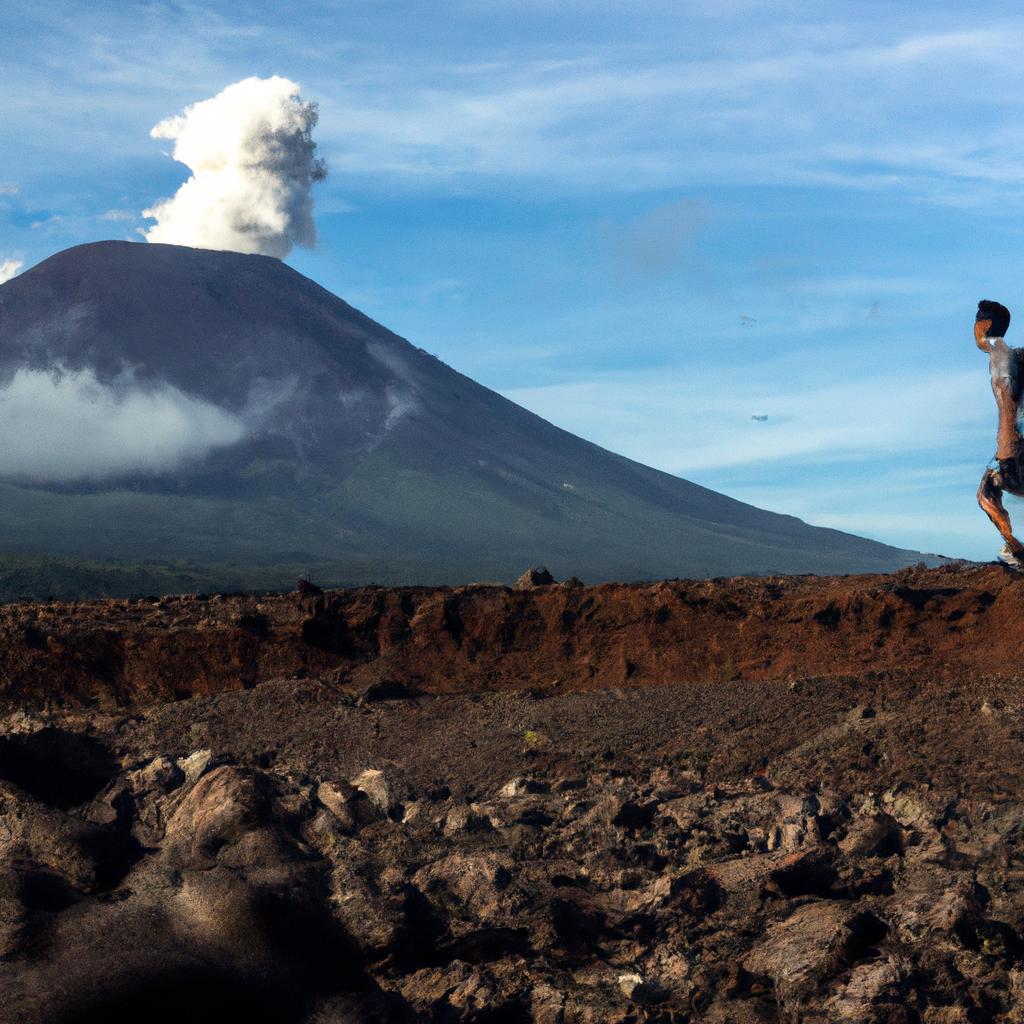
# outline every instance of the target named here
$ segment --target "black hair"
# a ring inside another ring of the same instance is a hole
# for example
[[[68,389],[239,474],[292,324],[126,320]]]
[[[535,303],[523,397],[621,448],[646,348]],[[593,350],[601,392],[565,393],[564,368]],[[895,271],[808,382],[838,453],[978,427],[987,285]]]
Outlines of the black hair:
[[[991,337],[1004,337],[1010,322],[1010,312],[1006,307],[997,302],[990,300],[981,300],[978,305],[978,310],[975,321],[990,320],[992,324],[986,333]]]

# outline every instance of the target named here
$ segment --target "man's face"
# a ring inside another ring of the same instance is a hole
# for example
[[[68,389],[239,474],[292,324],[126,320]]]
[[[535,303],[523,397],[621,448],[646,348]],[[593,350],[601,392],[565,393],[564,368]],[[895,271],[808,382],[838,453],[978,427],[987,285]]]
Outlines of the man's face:
[[[988,332],[992,325],[992,320],[976,320],[974,330],[976,342],[980,343],[984,342],[988,335]]]

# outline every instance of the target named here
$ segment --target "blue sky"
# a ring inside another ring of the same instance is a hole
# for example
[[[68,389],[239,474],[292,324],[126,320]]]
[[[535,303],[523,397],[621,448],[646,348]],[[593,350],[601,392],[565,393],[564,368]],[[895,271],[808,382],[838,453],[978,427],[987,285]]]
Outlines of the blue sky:
[[[331,173],[316,189],[319,245],[292,253],[289,263],[446,362],[562,426],[621,453],[756,504],[908,547],[967,557],[992,558],[999,539],[975,505],[974,489],[994,446],[995,416],[984,358],[973,346],[970,327],[978,298],[1002,300],[1021,316],[1007,337],[1024,345],[1024,65],[1017,59],[1024,18],[1012,4],[711,2],[308,2],[300,4],[5,0],[0,12],[0,259],[31,264],[69,245],[105,238],[139,238],[140,211],[172,193],[188,175],[148,133],[157,122],[249,75],[286,75],[322,110],[315,137]]]

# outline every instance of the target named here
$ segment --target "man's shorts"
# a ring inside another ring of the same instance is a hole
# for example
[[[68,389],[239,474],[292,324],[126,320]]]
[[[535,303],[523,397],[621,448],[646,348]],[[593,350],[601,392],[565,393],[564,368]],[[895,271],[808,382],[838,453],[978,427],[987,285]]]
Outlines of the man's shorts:
[[[1002,489],[1017,496],[1024,496],[1024,457],[1019,456],[1015,458],[1000,460],[993,458],[990,462],[988,468],[996,471],[999,475]]]

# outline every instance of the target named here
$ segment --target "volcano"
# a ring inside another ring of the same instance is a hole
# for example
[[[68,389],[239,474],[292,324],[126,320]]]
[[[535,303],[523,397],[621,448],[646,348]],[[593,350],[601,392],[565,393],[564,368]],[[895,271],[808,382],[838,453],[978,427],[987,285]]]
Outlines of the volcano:
[[[89,449],[90,437],[69,437],[67,460],[51,438],[18,463],[0,461],[0,550],[6,558],[116,559],[123,562],[210,566],[214,583],[252,577],[272,587],[293,583],[296,569],[314,569],[321,580],[340,583],[463,583],[475,580],[510,580],[528,565],[543,562],[557,575],[577,574],[590,581],[737,575],[887,571],[918,561],[921,555],[756,508],[610,452],[554,426],[448,367],[274,258],[156,244],[102,242],[66,249],[0,287],[0,406],[28,382],[48,389],[48,400],[25,413],[43,421],[74,385],[121,417],[130,405],[136,416],[103,461],[75,461],[71,454]],[[184,438],[174,451],[166,448],[173,429]]]

